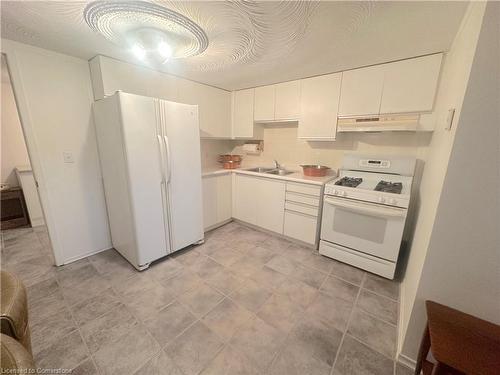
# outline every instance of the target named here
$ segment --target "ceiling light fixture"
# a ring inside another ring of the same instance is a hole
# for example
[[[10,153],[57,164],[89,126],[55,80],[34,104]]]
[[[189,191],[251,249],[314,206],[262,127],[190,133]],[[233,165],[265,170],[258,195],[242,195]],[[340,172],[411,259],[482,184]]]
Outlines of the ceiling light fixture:
[[[91,2],[84,8],[84,19],[89,27],[117,45],[132,49],[134,55],[153,64],[162,63],[175,58],[185,58],[201,54],[207,49],[209,42],[205,31],[197,24],[189,18],[169,8],[148,1],[104,1],[100,0]]]
[[[131,50],[134,55],[140,60],[144,60],[144,59],[146,55],[146,51],[142,46],[138,44],[134,44]]]
[[[172,49],[166,42],[162,41],[158,44],[158,46],[157,51],[160,56],[165,59],[164,62],[165,64],[172,56]]]

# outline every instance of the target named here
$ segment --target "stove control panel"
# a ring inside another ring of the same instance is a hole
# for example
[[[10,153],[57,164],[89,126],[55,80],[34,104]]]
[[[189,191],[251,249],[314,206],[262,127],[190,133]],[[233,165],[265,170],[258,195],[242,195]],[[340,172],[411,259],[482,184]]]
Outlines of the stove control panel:
[[[327,185],[325,188],[324,194],[337,196],[346,197],[347,195],[346,191],[345,190],[341,190],[335,187],[336,186]]]

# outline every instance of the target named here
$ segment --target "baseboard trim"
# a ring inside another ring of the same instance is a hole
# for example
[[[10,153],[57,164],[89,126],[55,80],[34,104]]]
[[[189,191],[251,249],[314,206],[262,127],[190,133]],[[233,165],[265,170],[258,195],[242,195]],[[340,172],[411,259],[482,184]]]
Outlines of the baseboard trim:
[[[206,228],[204,228],[204,232],[206,233],[222,226],[229,223],[230,222],[234,220],[231,218],[226,220],[210,226]]]
[[[85,254],[76,256],[72,258],[70,258],[64,261],[64,263],[59,266],[61,266],[86,258],[104,251],[108,250],[113,249],[112,247],[110,248],[106,248],[98,250]]]
[[[412,369],[410,370],[415,370],[416,365],[416,361],[400,353],[397,357],[397,362],[406,367]]]

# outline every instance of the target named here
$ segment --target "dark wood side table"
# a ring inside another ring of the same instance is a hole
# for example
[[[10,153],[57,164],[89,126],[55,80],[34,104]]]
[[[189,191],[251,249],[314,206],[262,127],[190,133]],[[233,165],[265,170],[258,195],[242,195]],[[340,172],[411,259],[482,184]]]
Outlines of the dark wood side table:
[[[25,201],[22,189],[18,187],[7,189],[0,192],[1,199],[0,206],[1,216],[0,227],[2,230],[15,228],[29,225],[29,218]]]
[[[426,305],[428,320],[421,343],[415,371],[415,375],[420,375],[421,369],[425,375],[430,374],[434,375],[441,374],[500,375],[500,326],[440,304],[430,301],[426,301]],[[433,364],[426,360],[430,349],[437,363]]]

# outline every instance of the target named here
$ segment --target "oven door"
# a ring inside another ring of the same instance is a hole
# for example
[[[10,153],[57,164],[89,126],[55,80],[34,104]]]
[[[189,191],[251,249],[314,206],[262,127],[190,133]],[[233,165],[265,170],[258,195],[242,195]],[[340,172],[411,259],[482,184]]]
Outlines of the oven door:
[[[407,210],[402,208],[386,206],[343,198],[325,196],[321,232],[321,239],[371,255],[395,262],[398,256],[402,238]]]

